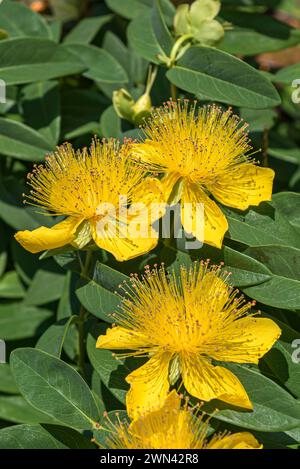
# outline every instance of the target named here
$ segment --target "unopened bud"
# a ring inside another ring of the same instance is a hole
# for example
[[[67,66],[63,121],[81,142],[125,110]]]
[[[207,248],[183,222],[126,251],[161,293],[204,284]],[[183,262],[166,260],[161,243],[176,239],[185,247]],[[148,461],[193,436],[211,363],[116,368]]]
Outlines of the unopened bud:
[[[218,0],[197,0],[190,6],[187,4],[183,4],[178,7],[174,19],[174,26],[175,32],[178,36],[191,35],[194,39],[194,40],[203,45],[213,45],[222,39],[224,32],[224,28],[215,18],[219,13],[221,6],[221,2]]]
[[[137,125],[143,123],[144,119],[145,119],[150,116],[152,107],[152,104],[151,99],[148,93],[145,93],[137,100],[133,107],[134,123]]]
[[[135,103],[134,100],[128,91],[123,88],[113,92],[113,100],[112,98],[114,108],[119,117],[128,120],[132,122],[133,120],[133,107]]]
[[[151,99],[149,93],[145,93],[135,102],[129,92],[124,89],[117,90],[113,94],[113,104],[117,114],[122,118],[131,122],[137,125],[141,124],[144,120],[146,118],[150,115],[152,107]]]

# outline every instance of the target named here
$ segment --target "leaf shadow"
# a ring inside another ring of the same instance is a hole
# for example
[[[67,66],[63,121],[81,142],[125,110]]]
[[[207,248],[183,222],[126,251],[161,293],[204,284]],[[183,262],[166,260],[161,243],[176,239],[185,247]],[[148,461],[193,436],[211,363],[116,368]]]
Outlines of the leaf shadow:
[[[273,374],[275,379],[278,383],[282,385],[287,382],[290,376],[289,372],[288,363],[285,357],[281,351],[275,348],[273,348],[267,353],[263,359],[259,364],[259,369],[264,372],[266,364],[268,368]],[[276,363],[276,370],[275,372],[270,363]]]

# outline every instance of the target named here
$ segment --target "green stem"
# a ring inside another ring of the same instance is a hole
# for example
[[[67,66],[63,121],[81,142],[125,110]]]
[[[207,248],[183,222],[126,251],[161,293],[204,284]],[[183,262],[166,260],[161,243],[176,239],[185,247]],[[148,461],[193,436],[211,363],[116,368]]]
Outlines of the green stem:
[[[186,44],[183,48],[182,45],[187,41],[191,41],[193,35],[187,34],[178,38],[173,47],[171,51],[170,56],[168,60],[168,65],[167,63],[168,68],[172,68],[175,64],[178,58],[181,57],[183,52],[184,52],[190,47],[191,43]],[[170,87],[171,95],[172,100],[175,101],[177,100],[177,90],[176,86],[172,83],[170,83]]]
[[[78,367],[81,373],[84,378],[86,377],[85,368],[85,329],[86,309],[81,305],[79,314],[77,322],[78,328],[78,362],[77,360]],[[91,261],[92,257],[92,251],[87,251],[84,265],[81,263],[81,277],[85,279],[88,275]]]
[[[171,96],[173,101],[176,101],[177,99],[177,90],[176,86],[172,83],[170,83]]]
[[[186,34],[178,38],[171,51],[170,56],[170,61],[171,67],[173,66],[177,59],[178,54],[182,46],[186,41],[189,41],[194,37],[190,34]]]
[[[85,320],[85,309],[81,305],[78,320],[78,360],[77,362],[79,370],[83,378],[85,378],[85,332],[84,328]]]
[[[153,86],[157,75],[158,68],[159,67],[150,65],[149,68],[148,73],[146,86],[145,93],[146,94],[150,95],[151,90]]]

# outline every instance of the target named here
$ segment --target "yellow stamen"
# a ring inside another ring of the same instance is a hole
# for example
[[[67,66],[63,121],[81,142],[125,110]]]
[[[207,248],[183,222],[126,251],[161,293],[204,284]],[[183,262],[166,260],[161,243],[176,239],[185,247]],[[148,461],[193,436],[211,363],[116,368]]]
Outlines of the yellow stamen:
[[[175,173],[194,182],[200,182],[204,184],[213,181],[215,177],[225,173],[233,166],[249,160],[245,155],[251,148],[246,130],[248,124],[243,124],[238,116],[233,115],[229,108],[226,112],[214,105],[198,108],[195,103],[191,105],[186,99],[183,103],[170,101],[162,108],[157,109],[153,114],[151,120],[147,122],[144,131],[147,138],[144,145],[135,145],[135,155],[147,166],[154,171],[170,173]]]
[[[125,145],[121,148],[117,142],[112,140],[101,144],[96,139],[91,146],[90,151],[86,148],[81,151],[75,151],[71,144],[66,144],[58,148],[57,152],[47,157],[45,165],[36,166],[32,173],[28,175],[29,184],[32,188],[30,195],[26,196],[27,201],[34,205],[41,206],[56,215],[80,216],[85,219],[96,217],[99,204],[110,203],[117,206],[119,202],[119,196],[127,196],[127,203],[130,203],[136,187],[141,181],[145,171],[133,166],[128,158],[129,152],[129,146]]]

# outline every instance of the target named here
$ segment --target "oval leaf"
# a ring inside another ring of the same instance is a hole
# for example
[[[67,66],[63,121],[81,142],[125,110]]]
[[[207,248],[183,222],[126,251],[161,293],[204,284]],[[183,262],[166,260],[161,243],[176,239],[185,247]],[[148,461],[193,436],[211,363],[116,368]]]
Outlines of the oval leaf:
[[[92,429],[95,421],[99,420],[98,410],[93,395],[85,382],[82,378],[73,368],[57,358],[39,350],[30,348],[21,348],[13,351],[11,355],[10,361],[13,373],[17,384],[20,390],[28,402],[37,409],[54,418],[59,422],[80,429]]]
[[[263,76],[260,72],[244,62],[226,53],[218,50],[206,47],[191,47],[179,61],[176,66],[167,72],[167,76],[173,84],[184,90],[195,94],[199,97],[222,102],[237,106],[242,106],[257,109],[262,109],[275,106],[280,104],[280,98],[276,90],[269,80]]]

